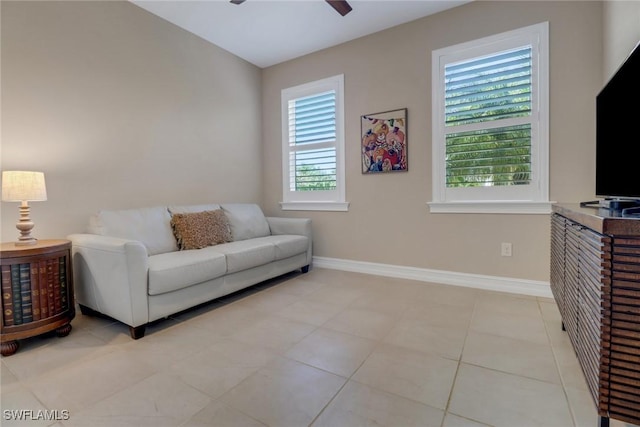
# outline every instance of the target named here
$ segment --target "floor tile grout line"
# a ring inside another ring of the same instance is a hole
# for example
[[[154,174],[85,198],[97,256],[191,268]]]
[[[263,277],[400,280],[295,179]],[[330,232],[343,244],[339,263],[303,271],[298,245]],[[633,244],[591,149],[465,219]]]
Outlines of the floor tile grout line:
[[[384,341],[393,329],[393,325],[383,336],[377,339],[373,339],[352,334],[348,332],[340,331],[336,331],[330,328],[326,328],[326,329],[360,338],[363,338],[375,341],[375,344],[364,359],[362,361],[353,371],[340,388],[318,413],[308,426],[311,427],[337,397],[347,384],[351,381],[379,391],[393,395],[400,398],[407,399],[425,406],[431,406],[420,402],[383,390],[381,390],[373,386],[361,383],[353,378],[353,377],[380,346],[385,345]],[[337,317],[342,312],[351,306],[356,301],[354,300],[342,309],[340,313],[336,314],[333,318]],[[339,375],[322,369],[296,360],[298,362],[317,369],[337,375]],[[394,327],[398,320],[403,316],[398,316],[394,321]],[[328,319],[325,324],[329,321]]]
[[[445,406],[444,413],[441,425],[443,427],[446,419],[447,414],[450,413],[449,409],[457,381],[458,381],[458,377],[461,366],[464,353],[472,323],[476,314],[477,306],[477,292],[474,291],[474,304],[472,312],[468,322],[462,347],[457,363],[456,370],[447,401]],[[476,419],[471,421],[477,421]]]
[[[248,379],[254,376],[257,372],[265,367],[273,360],[278,357],[283,357],[279,353],[268,348],[263,349],[275,356],[272,358],[262,366],[256,368],[252,373],[248,375],[232,387],[217,397],[212,396],[204,390],[202,390],[194,386],[191,387],[211,398],[212,403],[216,402],[231,408],[236,411],[268,427],[268,424],[254,417],[233,405],[222,400],[223,396],[229,393],[238,387]],[[226,338],[226,339],[243,344],[248,344],[241,341],[235,340],[231,337]],[[215,344],[209,346],[196,353],[202,353]]]
[[[472,323],[474,318],[477,314],[477,299],[474,303],[473,314],[469,321],[466,331],[461,354],[457,361],[456,371],[454,377],[454,381],[451,387],[446,407],[444,411],[443,418],[441,425],[444,425],[445,419],[449,410],[455,388],[456,383],[459,379],[460,368],[463,363],[467,364],[467,362],[463,362],[463,357],[464,351],[469,344],[468,340],[471,332]],[[542,302],[551,304],[554,301],[536,299],[539,312],[542,316],[543,323],[547,340],[551,348],[554,359],[554,363],[556,371],[560,372],[560,361],[558,353],[559,348],[553,344],[551,337],[556,335],[551,333],[550,329],[553,325],[549,319],[542,314]],[[353,379],[354,375],[379,347],[383,342],[384,338],[376,340],[376,345],[360,364],[352,373],[348,379],[342,385],[315,417],[311,422],[311,424],[316,423],[319,416],[326,411],[326,410],[342,391],[348,382],[353,381],[362,384]],[[570,409],[571,413],[572,421],[574,425],[578,425],[577,413],[573,412],[575,408],[571,405],[567,391],[566,380],[564,376],[559,375],[561,384],[567,405]],[[173,319],[178,324],[184,324],[188,325],[189,320],[197,319],[199,317],[197,316],[186,319]],[[263,290],[273,289],[281,283],[277,283],[246,296],[250,296],[258,294]],[[541,380],[498,370],[492,369],[499,372],[539,381]],[[87,332],[99,339],[103,341],[102,337],[91,334],[92,327],[87,329],[83,328],[82,330]],[[308,335],[318,330],[318,329],[324,325],[313,325],[314,329],[307,334]],[[348,307],[355,303],[360,298],[358,298],[345,307],[342,307],[340,313],[344,311]],[[235,302],[241,301],[244,297],[226,303],[223,305],[229,305]],[[119,343],[114,345],[115,350],[119,349],[125,344]],[[296,295],[298,300],[303,299],[306,295]],[[23,385],[25,381],[19,380],[15,384]],[[397,396],[399,395],[382,390],[381,391]],[[222,306],[218,307],[212,307],[207,313],[216,308],[221,308]],[[159,330],[159,335],[167,331],[165,330]],[[472,366],[478,366],[487,369],[491,369],[473,364],[468,364]],[[455,414],[451,414],[469,419],[464,416]],[[282,354],[278,354],[279,356],[288,358]],[[311,365],[307,365],[317,369],[321,369]],[[401,316],[396,318],[395,322],[397,323],[397,321]],[[306,336],[297,341],[298,342],[307,337]],[[8,369],[9,367],[5,365],[3,368]],[[346,332],[338,331],[339,332],[349,334]],[[13,372],[10,368],[8,372]],[[144,378],[139,381],[143,381],[146,379]],[[295,361],[299,363],[304,363],[299,361]],[[417,402],[423,405],[425,403]],[[242,414],[247,415],[240,411]],[[102,327],[106,327],[104,324]],[[42,405],[45,407],[48,405]],[[119,393],[120,391],[114,392]],[[106,355],[106,353],[101,355]]]
[[[373,340],[375,344],[369,353],[358,366],[351,374],[340,388],[320,411],[308,426],[311,427],[337,397],[347,384],[351,381],[361,384],[363,384],[353,379],[353,377],[358,371],[366,362],[369,357],[373,354],[380,345],[384,344],[383,341],[386,336],[377,340]],[[378,388],[371,386],[365,384],[365,386],[384,392],[384,390],[379,390]],[[349,335],[355,336],[357,335],[350,334]],[[393,394],[393,393],[386,392],[386,393]],[[349,333],[343,332],[347,334]]]
[[[538,301],[538,306],[542,316],[546,334],[553,354],[554,362],[558,375],[560,379],[563,393],[569,410],[574,427],[580,427],[573,407],[569,398],[567,391],[567,385],[564,377],[561,372],[560,365],[558,360],[557,351],[553,343],[549,329],[550,327],[546,321],[544,321],[544,317],[542,314],[542,308],[540,305],[540,301]]]
[[[346,386],[349,382],[350,380],[348,377],[346,380],[333,396],[331,397],[323,407],[315,416],[308,425],[308,427],[311,427],[320,417],[324,412],[331,404],[337,397],[340,393]]]
[[[261,420],[258,420],[236,407],[226,402],[222,401],[222,397],[238,387],[243,383],[253,376],[267,365],[267,364],[259,368],[251,374],[244,378],[237,384],[216,399],[215,400],[230,407],[239,412],[265,425]],[[280,357],[289,360],[293,362],[302,364],[308,367],[315,369],[334,375],[344,378],[340,375],[319,368],[297,360],[287,357],[286,352],[292,348],[295,344],[294,344],[285,351],[281,352],[277,351],[273,351],[273,353],[276,357]],[[349,381],[348,377],[340,388],[314,418],[309,425],[310,426],[322,413],[326,407],[330,404]],[[322,326],[313,325],[315,328],[299,340],[298,340],[296,344],[303,340],[321,327]],[[239,299],[230,303],[242,301],[243,297]],[[231,336],[229,339],[234,340]],[[270,351],[272,350],[268,349],[266,350]],[[311,293],[317,292],[315,291]]]
[[[376,340],[373,340],[375,343],[371,350],[363,360],[358,366],[351,374],[346,380],[342,386],[319,412],[309,425],[311,427],[321,415],[329,406],[336,398],[353,377],[359,369],[363,366],[366,361],[375,351],[378,348],[384,337]],[[336,317],[341,313],[354,302],[352,302],[342,309],[339,313],[332,317],[332,319]],[[356,337],[365,338],[347,332],[339,331],[335,331]],[[329,322],[328,319],[323,325]],[[326,329],[334,330],[330,328]]]
[[[218,403],[230,408],[267,427],[269,427],[267,424],[246,413],[240,409],[222,400],[222,397],[238,386],[247,379],[252,376],[270,362],[267,362],[266,364],[256,369],[256,370],[246,377],[233,387],[217,397],[212,396],[204,390],[202,390],[181,380],[183,384],[187,385],[208,397],[211,399],[211,403]],[[214,343],[187,357],[207,351],[211,347],[216,345]],[[180,424],[183,425],[187,423],[195,417],[199,413],[207,407],[205,407]],[[270,349],[266,349],[264,350],[270,353],[275,357],[281,356]],[[187,322],[196,319],[196,317],[185,320]],[[222,338],[234,341],[232,337]],[[229,302],[232,303],[238,301],[238,300]],[[243,343],[240,341],[235,341],[236,342]],[[180,360],[185,360],[185,358]]]

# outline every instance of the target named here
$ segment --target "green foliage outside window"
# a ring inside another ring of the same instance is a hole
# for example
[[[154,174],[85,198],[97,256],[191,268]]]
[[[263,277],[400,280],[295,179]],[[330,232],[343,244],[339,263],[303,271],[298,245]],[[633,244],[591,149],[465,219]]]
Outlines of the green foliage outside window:
[[[331,170],[326,170],[314,165],[303,164],[296,167],[296,171],[295,180],[296,184],[295,189],[297,191],[311,191],[334,190],[336,189],[336,174],[335,169]]]
[[[525,125],[446,135],[446,179],[447,187],[467,187],[529,184],[531,180],[531,129],[529,124]]]

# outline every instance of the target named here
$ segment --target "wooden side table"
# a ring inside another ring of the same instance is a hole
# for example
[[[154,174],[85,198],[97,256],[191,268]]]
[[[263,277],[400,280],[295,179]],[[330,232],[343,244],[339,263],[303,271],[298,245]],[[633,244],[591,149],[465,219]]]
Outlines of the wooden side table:
[[[19,348],[18,340],[42,334],[55,330],[59,338],[69,334],[72,328],[70,322],[75,316],[75,307],[71,258],[71,242],[67,240],[40,240],[34,245],[18,246],[13,243],[1,243],[0,248],[0,265],[2,300],[0,355],[7,356],[14,354]]]

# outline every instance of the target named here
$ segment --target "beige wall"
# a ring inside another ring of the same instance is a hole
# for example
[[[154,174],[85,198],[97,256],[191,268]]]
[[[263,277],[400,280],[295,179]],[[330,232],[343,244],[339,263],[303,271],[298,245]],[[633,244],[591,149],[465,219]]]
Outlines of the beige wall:
[[[426,204],[431,196],[431,50],[544,21],[550,21],[550,146],[551,200],[575,202],[594,198],[595,96],[602,83],[602,4],[598,2],[532,2],[478,1],[266,69],[263,73],[263,118],[265,166],[263,190],[266,210],[271,214],[312,217],[315,235],[314,254],[319,256],[467,273],[546,281],[549,277],[549,216],[542,215],[430,214]],[[340,73],[345,75],[347,199],[351,203],[349,212],[281,212],[278,203],[281,199],[280,120],[280,89]],[[408,107],[409,172],[386,175],[362,175],[360,171],[359,119],[362,114]],[[512,242],[513,257],[500,257],[500,242]]]
[[[61,238],[72,232],[83,231],[90,213],[102,208],[128,208],[175,203],[198,203],[216,201],[261,201],[261,90],[260,69],[126,1],[13,2],[1,1],[2,118],[1,170],[23,169],[44,171],[47,183],[48,201],[32,203],[32,217],[36,223],[33,233],[37,238]],[[2,202],[2,241],[13,241],[17,236],[18,204]]]
[[[636,0],[626,1],[615,0],[617,1],[606,1],[603,10],[603,34],[604,56],[603,67],[604,65],[604,82],[608,81],[609,79],[640,40],[640,1]]]
[[[479,1],[260,71],[242,60],[126,2],[1,2],[1,69],[2,91],[0,168],[44,170],[50,200],[31,204],[37,238],[56,238],[83,229],[88,214],[100,208],[125,208],[170,203],[195,203],[211,201],[262,201],[267,214],[313,217],[316,255],[320,256],[498,276],[548,281],[549,235],[547,215],[508,215],[430,214],[426,205],[431,195],[431,50],[543,21],[550,21],[551,67],[551,199],[573,203],[593,198],[595,131],[595,96],[610,70],[614,70],[638,38],[639,2],[597,2]],[[280,89],[340,73],[345,73],[347,134],[347,198],[351,205],[349,212],[281,212]],[[359,116],[364,114],[407,106],[409,121],[409,172],[383,176],[361,175],[359,159]],[[2,203],[2,241],[13,240],[16,235],[17,204]],[[507,259],[499,254],[500,242],[513,242],[513,257]]]

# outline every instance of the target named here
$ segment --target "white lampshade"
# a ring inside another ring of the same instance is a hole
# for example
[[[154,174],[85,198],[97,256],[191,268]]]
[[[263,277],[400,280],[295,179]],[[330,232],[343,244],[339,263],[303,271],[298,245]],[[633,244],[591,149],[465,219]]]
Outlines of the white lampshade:
[[[47,200],[47,196],[44,175],[42,172],[27,171],[2,171],[2,200],[18,202],[27,201],[43,201]]]

